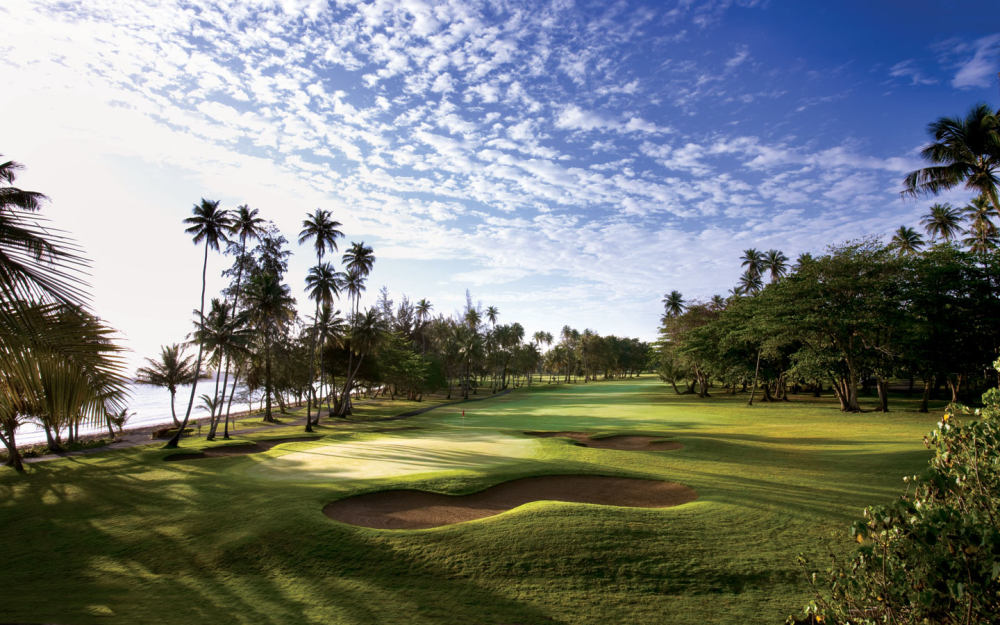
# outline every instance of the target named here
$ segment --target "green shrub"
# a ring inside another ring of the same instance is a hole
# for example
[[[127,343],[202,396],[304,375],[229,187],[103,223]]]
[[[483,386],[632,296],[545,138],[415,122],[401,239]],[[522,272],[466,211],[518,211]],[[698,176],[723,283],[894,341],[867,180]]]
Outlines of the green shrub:
[[[996,623],[1000,617],[1000,389],[991,389],[983,395],[983,408],[973,410],[959,405],[950,406],[935,430],[925,437],[925,444],[935,453],[923,475],[904,478],[908,492],[893,504],[866,508],[864,518],[853,524],[850,531],[860,545],[845,563],[836,558],[825,576],[814,573],[809,576],[818,598],[807,607],[803,618],[789,617],[788,623],[875,624],[965,624]],[[958,414],[971,416],[971,420],[959,423]],[[1000,370],[1000,359],[993,365]]]

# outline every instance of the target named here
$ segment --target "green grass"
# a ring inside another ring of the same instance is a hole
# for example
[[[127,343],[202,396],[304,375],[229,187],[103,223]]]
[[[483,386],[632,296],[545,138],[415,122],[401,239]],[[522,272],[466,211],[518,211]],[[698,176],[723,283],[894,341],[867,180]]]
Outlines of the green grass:
[[[167,463],[161,460],[170,452],[151,446],[30,465],[28,476],[0,472],[0,527],[5,528],[0,575],[4,621],[42,623],[523,623],[779,623],[809,598],[794,556],[802,552],[821,559],[830,543],[846,549],[846,526],[864,506],[889,500],[902,492],[901,476],[918,471],[930,456],[919,441],[939,417],[904,411],[899,400],[890,414],[842,415],[829,399],[745,406],[745,396],[680,397],[653,380],[537,387],[486,401],[446,407],[406,420],[356,426],[324,425],[319,442],[290,443],[256,455]],[[492,518],[429,530],[381,531],[334,523],[320,513],[324,503],[350,494],[390,488],[415,488],[465,494],[517,476],[580,473],[650,477],[682,482],[700,492],[695,502],[671,509],[647,510],[538,501]],[[573,430],[664,435],[685,445],[675,452],[630,452],[579,447],[563,439],[522,437],[523,430]],[[276,427],[252,437],[301,436],[301,428]],[[184,440],[187,451],[207,445],[202,441]]]

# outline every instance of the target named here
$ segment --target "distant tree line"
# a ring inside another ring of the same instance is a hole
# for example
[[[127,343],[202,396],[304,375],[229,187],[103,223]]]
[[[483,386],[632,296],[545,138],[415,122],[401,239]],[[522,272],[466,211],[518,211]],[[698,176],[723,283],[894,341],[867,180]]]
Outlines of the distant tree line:
[[[375,305],[365,310],[359,304],[375,261],[373,248],[355,241],[341,256],[342,270],[326,259],[327,252],[337,251],[341,224],[322,208],[305,217],[297,242],[314,246],[317,257],[305,280],[307,294],[314,304],[311,316],[301,317],[286,282],[288,241],[254,209],[244,205],[233,211],[222,210],[217,202],[203,199],[186,221],[192,240],[203,248],[202,295],[188,342],[162,346],[159,358],[149,358],[138,374],[138,381],[169,389],[176,433],[167,446],[176,446],[198,399],[209,416],[208,438],[228,438],[232,403],[260,401],[264,421],[274,420],[273,405],[284,413],[290,404],[307,404],[306,432],[319,422],[321,411],[332,417],[345,418],[353,414],[352,401],[359,396],[422,399],[424,393],[439,391],[466,399],[482,390],[493,393],[541,380],[570,382],[633,377],[650,364],[651,347],[643,342],[564,327],[558,344],[548,332],[537,332],[528,341],[521,323],[500,324],[498,308],[474,306],[469,293],[463,313],[455,317],[432,315],[433,305],[424,298],[414,303],[405,295],[397,305],[383,286]],[[233,261],[223,274],[230,282],[220,295],[205,302],[207,257],[210,250],[224,251]],[[178,386],[192,384],[183,418],[178,417],[173,403]],[[208,392],[197,393],[206,368],[216,371]],[[196,355],[185,354],[187,347],[196,349]]]

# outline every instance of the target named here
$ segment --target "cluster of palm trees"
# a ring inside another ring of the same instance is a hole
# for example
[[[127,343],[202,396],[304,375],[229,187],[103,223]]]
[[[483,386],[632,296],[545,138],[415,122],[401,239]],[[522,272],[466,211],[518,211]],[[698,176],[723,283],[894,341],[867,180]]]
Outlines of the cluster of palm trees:
[[[371,345],[371,313],[360,311],[360,299],[375,259],[372,248],[356,242],[342,255],[345,271],[338,271],[324,258],[328,252],[337,251],[341,223],[333,219],[329,210],[318,209],[304,219],[298,242],[313,245],[318,259],[306,277],[306,295],[316,303],[311,325],[300,324],[288,285],[284,283],[288,257],[287,242],[274,227],[259,216],[259,211],[243,204],[233,211],[221,209],[218,201],[200,200],[185,223],[195,245],[203,245],[202,290],[190,344],[197,348],[196,357],[185,356],[182,345],[163,346],[159,359],[150,359],[138,372],[137,381],[169,389],[176,432],[166,447],[176,447],[192,414],[198,392],[198,382],[206,365],[215,371],[213,392],[201,394],[201,406],[209,412],[209,439],[216,437],[218,426],[223,425],[223,438],[229,438],[230,411],[239,387],[245,390],[262,389],[264,421],[274,421],[272,402],[276,400],[284,408],[288,392],[307,399],[306,431],[319,421],[318,398],[325,380],[321,351],[335,340],[350,353],[342,390],[332,394],[349,400],[337,403],[336,414],[350,414],[349,398],[357,371]],[[231,279],[230,285],[205,308],[208,251],[221,251],[223,244],[234,259],[232,267],[223,273]],[[178,419],[172,406],[177,386],[190,383],[191,389],[183,419]],[[341,293],[348,294],[350,310],[346,324],[334,306]]]
[[[922,157],[934,165],[911,172],[904,180],[904,196],[934,195],[945,190],[961,187],[977,193],[967,206],[961,208],[939,203],[932,205],[920,223],[933,241],[949,244],[960,241],[971,253],[984,254],[997,248],[1000,238],[995,220],[1000,218],[1000,201],[998,197],[997,186],[1000,181],[1000,112],[994,111],[986,104],[977,104],[963,117],[943,117],[930,124],[927,130],[933,140],[921,152]],[[893,235],[891,244],[900,254],[916,254],[926,243],[922,235],[912,227],[900,226]]]
[[[7,464],[20,471],[24,471],[15,437],[17,428],[31,420],[43,426],[51,449],[56,450],[77,440],[81,424],[106,424],[113,436],[112,423],[120,426],[126,417],[127,383],[121,349],[114,341],[114,332],[87,308],[87,285],[84,278],[88,262],[68,237],[49,226],[39,212],[46,198],[43,194],[15,187],[16,173],[23,166],[13,161],[0,162],[0,440],[7,449]]]

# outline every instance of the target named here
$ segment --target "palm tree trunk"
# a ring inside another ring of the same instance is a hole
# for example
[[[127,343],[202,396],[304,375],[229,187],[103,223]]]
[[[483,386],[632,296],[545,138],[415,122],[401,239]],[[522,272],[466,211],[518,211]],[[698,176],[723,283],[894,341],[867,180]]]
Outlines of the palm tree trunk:
[[[200,374],[204,345],[202,341],[199,341],[199,348],[190,398],[184,419],[174,436],[173,436],[163,448],[176,448],[190,417],[196,392],[197,384]],[[206,238],[206,243],[204,253],[201,298],[199,312],[199,323],[203,318],[207,271],[208,242]]]
[[[16,471],[20,473],[24,473],[24,468],[21,457],[16,445],[14,428],[9,428],[7,436],[0,432],[0,440],[7,449],[7,465],[12,467]]]
[[[265,347],[265,413],[263,421],[270,423],[275,422],[272,414],[271,363],[270,344],[267,340]]]
[[[174,425],[175,429],[180,427],[180,422],[176,415],[175,405],[176,389],[169,389],[171,396],[171,412]]]

